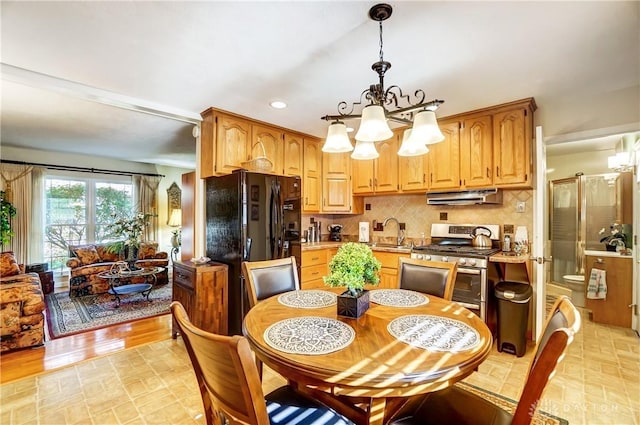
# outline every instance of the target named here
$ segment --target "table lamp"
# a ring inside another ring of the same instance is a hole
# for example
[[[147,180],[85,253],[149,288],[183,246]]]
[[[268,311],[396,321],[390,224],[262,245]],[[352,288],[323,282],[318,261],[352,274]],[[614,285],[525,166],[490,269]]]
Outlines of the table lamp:
[[[177,260],[177,256],[180,249],[181,243],[181,231],[179,227],[181,226],[181,209],[173,209],[169,218],[168,225],[172,227],[178,227],[178,229],[172,231],[171,243],[172,247],[171,252],[171,257],[174,262]]]

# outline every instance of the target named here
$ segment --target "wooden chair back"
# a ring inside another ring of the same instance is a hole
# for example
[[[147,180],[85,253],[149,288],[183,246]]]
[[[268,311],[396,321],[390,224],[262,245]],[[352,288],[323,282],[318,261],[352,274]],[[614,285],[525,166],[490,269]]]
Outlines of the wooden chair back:
[[[252,307],[262,300],[281,293],[300,289],[296,260],[294,256],[286,258],[262,261],[248,262],[242,262],[243,275],[247,283],[247,290],[250,306]]]
[[[553,375],[557,366],[564,355],[566,349],[573,340],[575,335],[581,327],[581,316],[568,297],[562,295],[555,302],[546,320],[543,332],[537,346],[535,354],[530,363],[529,373],[513,417],[512,425],[529,424],[545,388],[547,383]]]
[[[251,349],[245,337],[239,336],[226,336],[209,333],[196,327],[191,323],[183,306],[175,300],[171,305],[171,311],[179,329],[196,375],[205,411],[207,425],[220,425],[225,423],[225,418],[232,424],[257,424],[266,425],[270,424],[263,392]]]
[[[399,257],[398,279],[398,288],[412,290],[436,296],[450,301],[452,298],[454,285],[457,274],[457,263],[453,262],[440,262]]]

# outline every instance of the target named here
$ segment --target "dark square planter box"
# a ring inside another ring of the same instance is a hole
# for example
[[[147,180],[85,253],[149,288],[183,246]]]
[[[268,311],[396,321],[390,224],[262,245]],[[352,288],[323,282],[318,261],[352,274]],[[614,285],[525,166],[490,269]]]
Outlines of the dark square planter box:
[[[358,296],[354,297],[347,291],[344,292],[337,297],[337,315],[340,316],[352,318],[358,318],[368,310],[369,306],[369,290],[363,290],[358,293]]]

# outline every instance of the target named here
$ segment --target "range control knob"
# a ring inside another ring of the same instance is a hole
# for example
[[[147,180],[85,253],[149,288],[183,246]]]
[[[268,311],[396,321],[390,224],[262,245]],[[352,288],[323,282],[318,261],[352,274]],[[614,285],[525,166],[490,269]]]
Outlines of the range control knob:
[[[446,262],[448,262],[449,259],[447,258],[449,257],[443,256],[441,260],[441,261]]]
[[[477,263],[476,259],[470,259],[469,261],[469,265],[471,266],[475,266]]]
[[[423,255],[421,254],[413,254],[412,257],[416,259],[423,259]]]
[[[466,264],[466,259],[464,258],[460,258],[458,261],[458,263],[462,265]]]
[[[431,256],[429,255],[424,255],[424,260],[431,260]]]

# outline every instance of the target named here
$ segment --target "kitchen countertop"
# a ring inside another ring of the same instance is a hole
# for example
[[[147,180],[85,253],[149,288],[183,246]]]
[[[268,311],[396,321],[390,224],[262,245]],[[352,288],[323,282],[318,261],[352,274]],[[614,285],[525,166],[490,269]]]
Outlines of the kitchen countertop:
[[[633,259],[633,255],[623,255],[618,252],[612,251],[590,250],[584,250],[584,255],[592,256],[607,257],[617,257]]]
[[[302,251],[308,251],[324,249],[339,248],[344,242],[324,241],[319,242],[303,243],[302,242],[301,247]],[[412,249],[408,246],[404,247],[400,247],[380,246],[372,244],[366,244],[374,251],[388,252],[401,253],[410,253]]]
[[[510,263],[524,263],[530,260],[529,254],[513,255],[506,255],[500,252],[489,257],[489,262]]]

